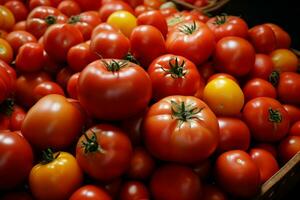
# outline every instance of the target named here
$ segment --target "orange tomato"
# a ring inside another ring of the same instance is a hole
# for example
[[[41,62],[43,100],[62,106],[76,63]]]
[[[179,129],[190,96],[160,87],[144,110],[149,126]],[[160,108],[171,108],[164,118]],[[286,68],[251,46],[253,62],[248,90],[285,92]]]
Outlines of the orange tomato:
[[[298,59],[296,55],[291,51],[287,49],[277,49],[270,53],[270,56],[273,62],[274,66],[274,70],[278,71],[279,72],[296,72],[298,67]]]
[[[15,23],[15,19],[14,16],[11,11],[7,8],[1,5],[0,6],[0,29],[7,30],[11,30]]]
[[[13,50],[9,43],[5,40],[1,38],[0,39],[0,59],[4,61],[9,64],[10,64],[13,58]]]

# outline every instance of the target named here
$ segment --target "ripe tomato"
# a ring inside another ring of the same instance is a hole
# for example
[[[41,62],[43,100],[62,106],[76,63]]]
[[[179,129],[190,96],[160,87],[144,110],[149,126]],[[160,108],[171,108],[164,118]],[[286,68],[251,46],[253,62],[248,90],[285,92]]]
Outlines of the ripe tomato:
[[[267,151],[273,155],[273,157],[277,159],[278,157],[278,155],[276,147],[274,144],[266,143],[259,143],[253,147],[256,148],[262,149],[266,151]]]
[[[122,10],[120,11],[116,11],[111,14],[107,19],[106,22],[114,27],[118,28],[125,36],[129,38],[133,30],[137,25],[136,18],[131,12]]]
[[[298,121],[294,123],[291,127],[289,131],[289,135],[292,136],[300,136],[300,121]]]
[[[225,37],[218,41],[214,55],[214,63],[216,67],[219,71],[228,73],[235,76],[243,76],[249,73],[253,66],[255,62],[255,51],[252,45],[246,40],[242,38],[238,37]]]
[[[100,7],[102,3],[102,1],[100,0],[73,0],[78,3],[81,9],[85,11],[88,10],[98,10]]]
[[[278,49],[276,50],[271,52],[270,55],[274,65],[274,70],[278,71],[279,72],[296,72],[298,68],[298,64],[299,62],[297,57],[291,50],[285,49]]]
[[[128,3],[127,3],[123,1],[118,0],[114,1],[111,1],[104,4],[99,10],[100,18],[102,22],[103,22],[107,21],[108,17],[113,13],[117,11],[127,11],[131,13],[132,14],[134,14],[133,8],[129,6]]]
[[[247,24],[242,18],[235,16],[219,15],[221,16],[216,16],[209,19],[206,24],[208,25],[208,26],[213,32],[217,41],[224,37],[229,36],[235,36],[245,38],[248,36],[248,26]]]
[[[26,115],[26,113],[23,108],[15,104],[15,102],[11,99],[6,99],[5,101],[1,103],[0,108],[1,109],[0,116],[0,130],[6,130],[17,131],[21,130],[21,127],[23,122]]]
[[[79,5],[76,1],[70,0],[65,0],[61,1],[57,7],[58,10],[65,15],[69,17],[80,14],[81,13],[81,9]]]
[[[65,96],[63,89],[62,90],[61,86],[54,82],[50,81],[46,81],[37,85],[34,89],[33,93],[36,100],[37,101],[43,97],[50,94],[58,94],[64,96]]]
[[[275,24],[270,23],[266,23],[268,24],[264,24],[270,27],[271,28],[275,35],[276,41],[276,48],[289,48],[291,43],[291,39],[288,33],[279,26]]]
[[[214,66],[213,68],[212,63],[213,62],[209,61],[203,64],[198,66],[198,70],[201,76],[207,81],[209,78],[210,77],[213,75],[214,75],[215,71]]]
[[[26,31],[22,30],[17,30],[19,31],[13,31],[9,33],[6,37],[6,39],[12,48],[14,53],[17,55],[18,52],[20,47],[24,44],[30,42],[37,42],[36,38],[30,33]]]
[[[249,39],[251,43],[254,47],[255,48],[257,53],[269,53],[274,50],[276,49],[276,38],[275,34],[272,29],[268,26],[264,24],[260,25],[258,25],[249,29]]]
[[[63,68],[57,73],[56,78],[56,83],[58,83],[62,88],[66,89],[69,78],[72,76],[73,72],[70,68],[66,67]]]
[[[218,151],[222,153],[223,152],[231,150],[242,150],[246,151],[249,148],[250,144],[250,131],[248,127],[242,120],[235,118],[218,118],[219,127],[220,131],[220,139],[218,147]]]
[[[144,0],[143,4],[148,7],[158,10],[163,3],[167,1],[165,0]]]
[[[67,85],[67,91],[69,96],[74,99],[78,99],[78,94],[77,89],[78,81],[80,73],[76,73],[72,75],[69,79]]]
[[[149,195],[150,196],[147,188],[143,183],[135,181],[125,182],[121,189],[120,194],[120,200],[148,200],[150,199]]]
[[[14,105],[12,112],[10,116],[10,130],[13,131],[17,131],[21,130],[22,125],[26,115],[26,113],[23,108],[17,105]]]
[[[55,94],[51,94],[44,97],[37,102],[34,106],[30,108],[24,120],[21,131],[25,138],[27,138],[30,143],[39,149],[43,149],[47,148],[52,147],[56,149],[63,149],[68,147],[80,133],[84,124],[84,117],[80,110],[75,107],[72,103],[68,102],[66,98],[60,95]]]
[[[185,21],[176,25],[172,29],[169,33],[166,40],[166,47],[168,52],[173,54],[183,56],[192,61],[197,65],[202,63],[208,59],[212,53],[215,47],[215,40],[213,32],[209,29],[207,25],[199,21],[193,21]]]
[[[7,189],[12,189],[20,184],[25,181],[33,165],[33,152],[31,147],[27,140],[16,132],[4,131],[0,131],[0,152],[1,156],[0,169],[0,175],[1,179],[0,184],[0,190]]]
[[[283,107],[277,100],[267,97],[259,97],[249,101],[245,106],[243,112],[243,116],[245,121],[249,127],[251,131],[252,135],[257,141],[266,142],[275,142],[281,140],[287,133],[289,129],[289,118],[288,114]]]
[[[274,70],[274,65],[270,56],[263,54],[256,54],[255,57],[255,62],[253,68],[251,69],[249,74],[251,78],[260,78],[265,80],[269,80],[269,78],[271,74]]]
[[[234,116],[239,114],[244,104],[244,96],[242,91],[238,84],[232,80],[227,78],[217,78],[207,83],[207,84],[204,89],[203,96],[204,101],[205,101],[214,112],[214,113],[218,115],[229,116]]]
[[[104,60],[98,60],[88,65],[80,74],[78,84],[78,95],[80,102],[87,111],[89,113],[93,116],[99,119],[112,120],[118,120],[127,118],[140,112],[146,108],[150,100],[152,91],[150,78],[146,72],[139,66],[130,62],[121,60],[113,60],[108,59]],[[93,92],[97,90],[97,93]]]
[[[51,200],[55,199],[58,200],[63,200],[68,199],[71,195],[80,185],[82,181],[83,177],[81,170],[74,157],[70,154],[66,152],[60,152],[52,153],[52,151],[48,149],[43,154],[44,160],[40,163],[34,166],[31,170],[29,177],[29,184],[31,191],[33,195],[36,199]]]
[[[75,191],[69,199],[70,200],[84,200],[82,199],[89,200],[112,200],[112,199],[107,193],[105,190],[99,187],[92,185],[85,185]]]
[[[169,17],[170,16],[171,16],[176,13],[178,13],[178,11],[176,7],[173,7],[169,6],[171,7],[161,8],[159,10],[164,17],[165,17],[165,19]],[[137,14],[136,12],[136,16],[138,16]]]
[[[182,95],[191,96],[195,95],[198,90],[202,81],[203,83],[204,81],[198,72],[197,67],[192,62],[185,58],[181,56],[177,56],[170,54],[165,55],[161,56],[154,60],[151,64],[148,69],[148,73],[150,76],[152,82],[153,96],[154,99],[157,100],[161,99],[167,96],[176,95]]]
[[[1,38],[0,39],[0,59],[4,61],[9,64],[10,64],[13,59],[13,50],[10,44],[5,40]]]
[[[150,153],[161,160],[181,162],[182,163],[192,163],[205,160],[207,158],[214,152],[217,147],[219,136],[218,124],[217,119],[214,114],[206,104],[198,98],[190,96],[169,96],[152,105],[148,111],[144,119],[143,124],[144,141]]]
[[[294,104],[300,104],[300,92],[299,94],[300,88],[300,75],[294,72],[285,72],[281,73],[279,81],[277,88],[278,95],[280,100],[285,103]]]
[[[105,23],[101,23],[94,28],[91,35],[91,39],[95,37],[97,34],[102,32],[103,31],[114,31],[119,32],[119,30],[111,25],[107,23],[103,22]]]
[[[293,125],[295,122],[300,121],[300,108],[296,106],[292,105],[284,104],[286,105],[283,105],[284,108],[288,113],[290,121],[290,125]]]
[[[217,181],[222,188],[227,192],[232,195],[237,197],[248,198],[252,197],[256,195],[260,188],[260,172],[258,167],[248,154],[246,152],[239,150],[232,150],[224,153],[220,155],[217,159],[215,166],[215,172]]]
[[[258,167],[260,171],[260,183],[262,184],[264,183],[270,178],[279,170],[279,166],[275,158],[272,154],[267,151],[263,149],[257,148],[252,148],[249,152],[249,154]]]
[[[281,141],[279,145],[278,152],[282,162],[285,163],[291,159],[291,158],[299,152],[300,152],[300,137],[298,136],[288,136],[288,137]]]
[[[7,30],[5,31],[10,31],[14,25],[15,23],[15,19],[13,14],[7,7],[0,5],[0,29]]]
[[[93,178],[97,180],[108,181],[118,177],[124,173],[129,167],[132,154],[132,149],[130,141],[128,137],[124,132],[117,128],[111,125],[105,124],[100,124],[92,127],[81,136],[77,143],[76,152],[76,159],[83,171]]]
[[[49,6],[50,8],[51,4],[50,0],[29,0],[29,7],[30,11],[37,7],[42,6]]]
[[[22,20],[24,21],[20,21],[15,24],[12,30],[14,31],[21,30],[26,31],[26,20]]]
[[[276,99],[276,95],[277,96],[275,87],[269,82],[263,79],[257,78],[253,78],[255,79],[251,79],[244,85],[243,90],[243,91],[245,98],[245,100],[246,102],[257,97],[268,97]]]
[[[157,169],[151,179],[150,185],[151,193],[154,199],[157,200],[175,199],[178,200],[200,200],[202,193],[202,185],[198,177],[190,168],[182,166],[176,165],[166,165]]]
[[[203,191],[203,195],[202,200],[227,200],[228,198],[226,194],[219,188],[213,185],[206,185],[205,187],[204,185]]]
[[[20,2],[22,1],[15,0],[11,0],[7,2],[3,5],[6,7],[11,11],[14,16],[16,22],[24,20],[26,20],[28,14],[28,10],[24,3]]]

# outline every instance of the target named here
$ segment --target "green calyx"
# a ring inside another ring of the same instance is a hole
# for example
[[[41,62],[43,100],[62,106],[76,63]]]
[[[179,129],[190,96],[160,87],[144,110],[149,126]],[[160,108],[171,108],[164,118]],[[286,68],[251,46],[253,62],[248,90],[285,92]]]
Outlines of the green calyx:
[[[46,17],[45,20],[48,25],[50,25],[55,24],[57,19],[56,18],[55,16],[51,15],[50,15]]]
[[[59,153],[57,153],[54,157],[54,154],[51,148],[48,148],[42,152],[42,156],[43,160],[42,160],[41,164],[47,164],[51,162],[57,158],[59,158],[57,157],[61,154]]]
[[[179,31],[181,32],[189,35],[194,33],[197,29],[197,26],[195,21],[193,21],[193,24],[188,24],[190,25],[185,24],[179,27]]]
[[[127,60],[119,60],[121,61],[112,60],[108,62],[104,60],[102,60],[102,61],[106,67],[108,71],[114,72],[118,71],[126,66],[127,66],[128,62]]]
[[[217,16],[216,17],[216,18],[214,22],[213,23],[213,24],[218,25],[222,25],[226,23],[227,21],[227,16],[228,18],[227,14],[222,14]]]
[[[280,73],[277,71],[273,71],[269,76],[269,81],[272,85],[276,87],[278,84],[280,77]]]
[[[282,116],[280,112],[280,111],[270,108],[268,110],[269,116],[269,120],[271,123],[275,123],[277,124],[282,122]]]
[[[138,65],[140,65],[139,61],[129,52],[128,52],[124,58],[124,60],[126,60],[130,62],[134,63]]]
[[[68,21],[69,24],[77,24],[75,23],[80,22],[80,16],[78,15],[74,15],[76,16],[71,16]]]
[[[187,72],[185,70],[185,60],[184,60],[180,63],[179,64],[178,57],[174,57],[170,59],[169,62],[170,69],[166,69],[162,68],[162,70],[169,74],[171,74],[172,78],[180,78],[186,75]],[[172,62],[173,61],[175,62]]]
[[[86,141],[82,141],[82,147],[84,148],[84,152],[85,154],[95,152],[104,152],[99,143],[98,144],[98,140],[95,132],[92,131],[92,135],[90,138],[85,132],[84,135]]]
[[[171,105],[172,113],[173,117],[174,117],[182,122],[185,122],[192,119],[199,119],[197,118],[199,117],[195,116],[205,108],[194,107],[196,106],[190,105],[186,105],[185,102],[182,102],[178,103],[174,101],[171,101]]]

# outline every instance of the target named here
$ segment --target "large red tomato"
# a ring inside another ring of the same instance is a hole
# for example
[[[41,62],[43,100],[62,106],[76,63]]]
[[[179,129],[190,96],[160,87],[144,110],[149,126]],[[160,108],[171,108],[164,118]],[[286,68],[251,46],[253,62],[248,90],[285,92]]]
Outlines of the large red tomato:
[[[17,54],[20,47],[24,44],[30,42],[37,42],[37,38],[36,40],[35,36],[28,32],[26,31],[21,30],[17,31],[13,31],[9,33],[6,37],[7,42],[8,41],[12,48],[15,54]]]
[[[85,185],[75,191],[69,199],[70,200],[107,200],[112,200],[112,199],[107,193],[105,190],[99,187],[92,185]]]
[[[274,65],[270,56],[263,54],[256,54],[255,58],[255,62],[253,67],[250,71],[250,77],[255,78],[260,78],[265,80],[269,80],[270,76],[274,69]]]
[[[151,106],[144,119],[143,128],[145,143],[150,153],[162,160],[186,163],[192,163],[204,160],[210,156],[214,152],[217,147],[219,136],[218,123],[215,115],[205,103],[196,97],[188,96],[170,96],[163,99]]]
[[[270,27],[274,33],[275,34],[276,42],[276,48],[289,48],[291,44],[291,38],[289,34],[279,26],[275,24],[269,23],[268,23],[264,25],[266,25]]]
[[[76,2],[72,0],[64,0],[62,1],[61,1],[57,7],[57,9],[61,11],[64,14],[69,17],[74,16],[72,15],[77,15],[81,13],[81,9],[77,2]]]
[[[269,53],[274,50],[275,50],[276,46],[276,38],[274,33],[272,29],[268,26],[264,24],[262,25],[258,25],[249,29],[249,39],[252,44],[255,48],[258,54],[259,53]]]
[[[292,126],[295,122],[300,121],[300,108],[296,106],[292,105],[284,104],[286,105],[283,105],[284,108],[288,113],[290,121],[290,123]]]
[[[292,72],[284,72],[280,74],[279,84],[278,82],[277,90],[279,98],[282,102],[292,104],[300,104],[300,76],[298,73]]]
[[[245,98],[245,100],[246,102],[257,97],[268,97],[276,99],[276,95],[277,96],[275,87],[269,82],[263,79],[259,78],[255,78],[250,80],[244,85],[243,90],[243,91]]]
[[[124,119],[134,115],[146,108],[150,100],[152,91],[150,78],[143,68],[130,62],[121,60],[108,60],[98,60],[88,65],[80,74],[78,84],[78,93],[79,101],[88,112],[93,116],[99,119],[112,120]]]

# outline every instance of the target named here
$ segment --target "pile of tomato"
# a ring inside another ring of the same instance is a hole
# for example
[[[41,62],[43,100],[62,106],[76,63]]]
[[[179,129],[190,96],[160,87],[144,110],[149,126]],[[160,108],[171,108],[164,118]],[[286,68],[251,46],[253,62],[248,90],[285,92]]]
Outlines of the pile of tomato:
[[[178,10],[174,4],[157,0],[0,0],[0,198],[4,200],[82,200],[87,199],[100,200],[209,200],[250,199],[259,193],[261,186],[300,150],[300,75],[298,69],[299,61],[294,50],[290,49],[291,41],[289,34],[276,24],[266,23],[251,27],[240,17],[227,15],[209,17],[196,10]]]

